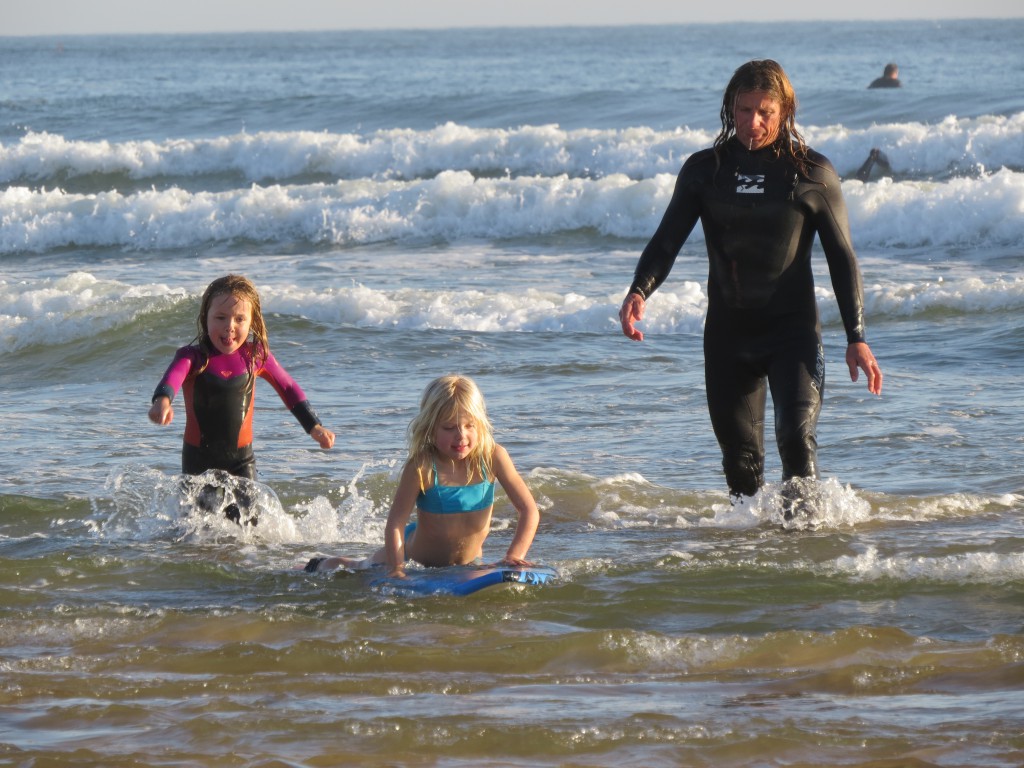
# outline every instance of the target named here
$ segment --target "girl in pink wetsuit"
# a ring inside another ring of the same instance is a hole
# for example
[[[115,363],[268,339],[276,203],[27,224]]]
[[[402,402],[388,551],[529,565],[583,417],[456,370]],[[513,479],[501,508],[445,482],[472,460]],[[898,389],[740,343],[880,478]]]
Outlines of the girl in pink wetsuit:
[[[324,427],[299,386],[271,354],[257,289],[246,277],[228,274],[212,282],[204,293],[197,322],[198,332],[192,344],[179,349],[155,391],[148,415],[151,421],[160,425],[170,424],[174,414],[171,402],[178,390],[182,388],[186,411],[186,419],[182,457],[182,473],[198,474],[211,469],[223,470],[232,475],[255,480],[256,470],[252,442],[252,425],[255,377],[259,376],[269,382],[309,435],[324,449],[332,448],[335,434]]]

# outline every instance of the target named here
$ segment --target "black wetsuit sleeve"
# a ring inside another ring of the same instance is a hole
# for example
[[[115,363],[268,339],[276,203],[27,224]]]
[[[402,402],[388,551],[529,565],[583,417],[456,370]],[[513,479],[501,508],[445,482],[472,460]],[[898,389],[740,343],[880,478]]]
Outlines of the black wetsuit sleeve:
[[[314,427],[322,424],[321,420],[310,404],[308,400],[303,400],[290,409],[292,413],[299,422],[308,435]]]
[[[629,293],[638,293],[646,300],[666,279],[682,246],[688,238],[700,216],[700,198],[698,192],[696,154],[684,164],[677,178],[673,194],[659,226],[643,251],[637,265]]]
[[[863,289],[861,276],[852,243],[846,206],[842,194],[839,178],[829,162],[819,155],[821,165],[814,170],[820,183],[805,195],[804,202],[811,210],[818,235],[828,263],[831,280],[845,329],[848,343],[865,342],[865,332]]]
[[[157,386],[151,399],[151,403],[156,401],[159,397],[167,397],[169,401],[173,401],[175,394],[175,390],[171,388],[168,384],[162,383]]]

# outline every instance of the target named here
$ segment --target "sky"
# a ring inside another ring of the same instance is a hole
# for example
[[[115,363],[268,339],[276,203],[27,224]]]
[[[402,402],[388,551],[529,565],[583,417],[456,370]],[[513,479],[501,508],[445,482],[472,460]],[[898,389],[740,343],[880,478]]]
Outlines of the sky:
[[[1024,4],[1018,0],[864,0],[839,3],[828,0],[786,0],[780,3],[763,0],[731,0],[699,4],[674,0],[53,0],[0,0],[4,6],[0,18],[0,36],[99,34],[337,30],[352,29],[524,26],[569,26],[698,23],[749,21],[986,18],[1024,18]]]

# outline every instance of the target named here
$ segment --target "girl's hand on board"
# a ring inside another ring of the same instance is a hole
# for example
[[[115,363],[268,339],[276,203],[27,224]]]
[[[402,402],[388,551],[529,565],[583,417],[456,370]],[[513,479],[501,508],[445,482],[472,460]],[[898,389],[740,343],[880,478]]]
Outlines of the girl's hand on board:
[[[498,566],[515,567],[534,567],[534,563],[523,558],[515,557],[511,557],[507,556],[497,563]]]

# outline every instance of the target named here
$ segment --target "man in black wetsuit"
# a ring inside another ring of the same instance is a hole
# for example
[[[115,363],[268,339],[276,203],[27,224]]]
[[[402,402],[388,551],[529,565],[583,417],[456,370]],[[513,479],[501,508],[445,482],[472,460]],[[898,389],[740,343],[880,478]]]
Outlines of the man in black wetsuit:
[[[660,225],[640,257],[631,286],[619,312],[623,333],[638,342],[644,335],[634,324],[643,318],[647,298],[665,281],[681,248],[698,220],[702,222],[710,264],[704,342],[707,399],[713,428],[721,448],[727,485],[733,497],[753,496],[764,483],[764,418],[767,384],[771,389],[784,480],[818,477],[816,431],[824,383],[824,360],[811,263],[812,246],[816,233],[824,250],[847,337],[846,361],[853,381],[863,369],[870,393],[881,393],[882,373],[865,340],[862,285],[838,177],[828,159],[807,147],[795,126],[796,97],[786,74],[775,61],[751,61],[737,69],[725,92],[721,111],[722,127],[713,147],[693,154],[683,165],[671,200]]]

